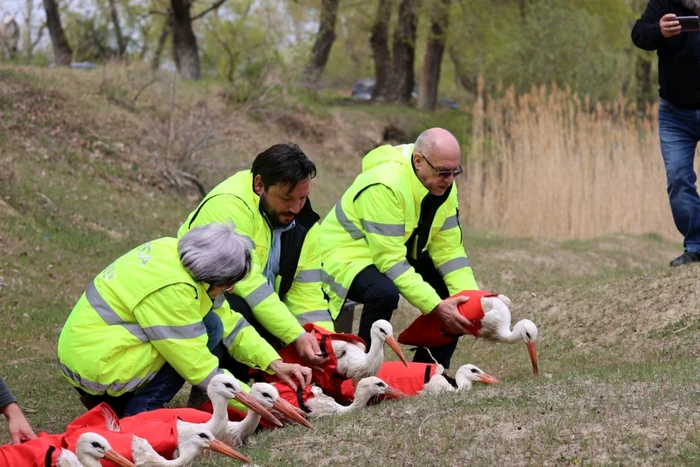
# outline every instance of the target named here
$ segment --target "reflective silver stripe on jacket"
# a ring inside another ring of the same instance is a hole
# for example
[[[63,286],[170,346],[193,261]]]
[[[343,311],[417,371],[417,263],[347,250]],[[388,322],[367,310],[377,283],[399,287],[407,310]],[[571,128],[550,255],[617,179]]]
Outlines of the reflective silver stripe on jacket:
[[[465,257],[460,257],[448,261],[444,263],[437,268],[440,273],[443,277],[450,273],[462,268],[470,267],[470,261]]]

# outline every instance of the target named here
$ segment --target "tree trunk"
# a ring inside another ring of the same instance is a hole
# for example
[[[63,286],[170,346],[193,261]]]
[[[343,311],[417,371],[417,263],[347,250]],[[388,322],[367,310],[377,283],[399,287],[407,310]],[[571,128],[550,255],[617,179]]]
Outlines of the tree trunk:
[[[398,23],[393,38],[393,63],[391,85],[392,87],[390,97],[393,102],[404,104],[408,104],[411,99],[412,90],[415,83],[414,65],[415,59],[415,49],[418,18],[417,13],[421,0],[402,0],[399,9]]]
[[[24,30],[22,34],[22,40],[23,44],[24,52],[27,62],[31,63],[33,55],[33,43],[31,37],[31,32],[34,0],[25,0],[25,5]]]
[[[321,0],[322,7],[317,36],[313,46],[310,60],[305,71],[305,77],[311,85],[315,84],[322,75],[328,60],[333,43],[336,37],[335,28],[338,10],[339,0]]]
[[[449,22],[449,11],[451,0],[437,0],[435,5],[431,22],[431,34],[426,45],[418,95],[418,107],[427,110],[434,110],[437,104],[438,94],[438,88],[440,76],[442,58],[444,53],[447,33]]]
[[[173,55],[180,77],[187,80],[198,80],[201,76],[201,71],[197,41],[192,28],[191,7],[191,0],[171,0],[171,8],[169,12],[172,34]]]
[[[122,59],[126,51],[127,42],[123,36],[119,20],[118,9],[117,11],[115,0],[109,0],[109,4],[110,14],[113,24],[115,32],[118,49],[118,59]]]
[[[72,50],[68,42],[63,29],[60,18],[56,0],[43,0],[46,16],[47,26],[49,30],[53,47],[55,64],[58,66],[70,66],[72,58]]]
[[[392,10],[392,0],[379,0],[376,17],[371,32],[370,41],[375,67],[375,85],[372,97],[372,101],[386,101],[389,99],[390,91],[389,85],[391,77],[391,54],[388,43],[389,35],[389,26]]]
[[[156,72],[159,68],[163,50],[164,50],[168,37],[170,33],[170,22],[166,21],[163,26],[153,58],[151,64],[151,69]]]
[[[638,102],[639,108],[643,108],[646,103],[652,102],[655,98],[652,79],[652,62],[645,57],[637,56],[636,61],[636,76],[639,84],[638,91]]]

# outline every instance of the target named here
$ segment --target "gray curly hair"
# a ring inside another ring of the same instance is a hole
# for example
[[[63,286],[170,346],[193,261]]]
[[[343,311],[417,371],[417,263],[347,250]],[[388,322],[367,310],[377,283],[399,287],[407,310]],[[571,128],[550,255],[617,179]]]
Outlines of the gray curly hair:
[[[208,225],[192,229],[179,240],[178,245],[181,264],[196,281],[205,282],[213,286],[231,286],[244,279],[249,273],[251,266],[251,254],[250,250],[253,246],[248,238],[235,233],[232,225],[226,225],[213,223]]]

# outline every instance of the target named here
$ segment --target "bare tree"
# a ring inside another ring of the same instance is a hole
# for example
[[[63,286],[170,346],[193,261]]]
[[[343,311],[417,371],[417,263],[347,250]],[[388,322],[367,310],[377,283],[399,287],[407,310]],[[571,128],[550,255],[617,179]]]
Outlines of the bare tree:
[[[398,103],[406,104],[410,102],[412,92],[415,81],[414,67],[418,17],[418,11],[420,4],[420,0],[402,0],[399,9],[398,23],[393,36],[393,59],[391,100]]]
[[[201,69],[199,57],[197,40],[192,27],[191,6],[191,0],[171,0],[171,7],[169,11],[169,21],[172,34],[173,55],[179,74],[183,79],[192,80],[198,80],[201,76]]]
[[[434,110],[437,104],[438,94],[438,89],[442,60],[445,49],[445,45],[449,21],[449,11],[451,0],[436,0],[434,6],[431,22],[431,31],[426,46],[419,88],[418,99],[418,107],[427,110]]]
[[[117,51],[119,59],[122,59],[126,51],[127,45],[127,40],[123,36],[120,24],[118,11],[116,7],[116,3],[115,0],[109,0],[109,10],[111,18],[114,28],[116,38],[118,50]]]
[[[22,32],[22,41],[24,54],[28,62],[31,62],[33,55],[33,51],[36,46],[43,36],[44,31],[46,27],[45,21],[39,28],[36,34],[36,38],[32,41],[32,22],[35,4],[35,0],[25,0],[24,30]]]
[[[44,7],[46,12],[47,24],[50,33],[54,54],[54,61],[57,66],[70,66],[72,58],[72,50],[65,35],[61,22],[56,0],[43,0]]]
[[[310,60],[305,71],[305,77],[311,84],[315,84],[322,75],[328,60],[332,46],[336,38],[335,27],[337,19],[339,0],[321,0],[321,12],[318,32],[313,46]]]
[[[372,101],[385,101],[389,99],[390,92],[391,66],[391,54],[388,43],[389,35],[389,24],[392,12],[392,0],[378,0],[378,5],[374,23],[371,32],[370,41],[375,67],[375,87],[372,96]]]

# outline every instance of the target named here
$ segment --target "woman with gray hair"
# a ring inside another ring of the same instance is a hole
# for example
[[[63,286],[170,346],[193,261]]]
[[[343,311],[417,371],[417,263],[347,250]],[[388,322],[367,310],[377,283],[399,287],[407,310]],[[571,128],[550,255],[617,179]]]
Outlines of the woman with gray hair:
[[[89,409],[104,401],[121,417],[161,408],[174,397],[186,380],[195,387],[205,390],[212,377],[220,372],[217,357],[212,352],[221,341],[234,359],[251,367],[274,373],[294,385],[293,377],[304,386],[310,382],[311,372],[306,367],[283,363],[276,352],[241,315],[231,310],[226,301],[215,299],[246,276],[249,272],[251,260],[249,240],[233,232],[232,227],[219,224],[211,224],[193,230],[179,240],[172,238],[161,238],[144,244],[122,256],[100,273],[88,287],[70,314],[58,340],[58,358],[61,371],[81,395],[81,401]],[[221,320],[224,330],[208,334],[202,319],[214,315]]]

